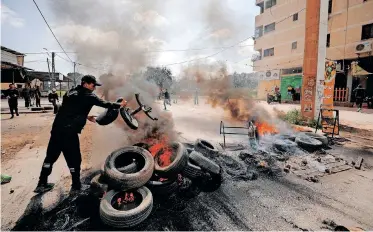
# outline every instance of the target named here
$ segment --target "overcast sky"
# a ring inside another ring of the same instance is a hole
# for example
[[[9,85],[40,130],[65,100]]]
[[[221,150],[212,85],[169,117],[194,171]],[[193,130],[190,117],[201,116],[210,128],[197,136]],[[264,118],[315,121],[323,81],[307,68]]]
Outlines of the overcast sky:
[[[168,65],[175,75],[179,75],[181,69],[190,63],[169,65],[207,56],[214,54],[222,50],[215,48],[231,46],[254,35],[254,21],[259,9],[255,5],[255,0],[135,0],[95,0],[35,0],[63,46],[67,52],[77,52],[68,54],[72,60],[87,66],[77,65],[77,71],[85,73],[102,73],[114,62],[135,67],[142,65]],[[60,47],[47,27],[32,0],[2,0],[1,7],[1,45],[23,53],[44,52],[43,48],[53,51],[61,51]],[[218,60],[226,61],[230,71],[245,72],[252,72],[250,59],[253,52],[253,41],[250,39],[209,58],[198,60],[198,62],[212,62]],[[46,60],[49,54],[27,54],[24,66],[40,71],[48,71]],[[56,70],[65,74],[73,71],[73,66],[64,53],[59,53],[56,59]],[[145,60],[136,57],[140,50],[132,48],[134,43],[146,51]],[[166,52],[162,50],[183,50],[196,48],[205,50],[181,51],[171,51]]]

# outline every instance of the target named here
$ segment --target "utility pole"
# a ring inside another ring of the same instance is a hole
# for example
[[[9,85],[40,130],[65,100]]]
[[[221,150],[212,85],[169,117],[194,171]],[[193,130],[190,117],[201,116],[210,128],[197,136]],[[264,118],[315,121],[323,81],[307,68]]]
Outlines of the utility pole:
[[[76,83],[77,85],[76,80],[76,62],[73,62],[74,68],[74,78],[73,76],[74,80],[74,87],[76,87]]]
[[[303,65],[303,78],[302,85],[301,114],[308,119],[316,119],[318,116],[323,99],[324,85],[324,77],[326,53],[327,21],[328,23],[328,1],[322,0],[307,0],[306,6],[305,41],[305,45]]]
[[[51,80],[51,84],[52,88],[55,88],[55,76],[54,78],[55,70],[55,52],[52,52],[52,69]]]

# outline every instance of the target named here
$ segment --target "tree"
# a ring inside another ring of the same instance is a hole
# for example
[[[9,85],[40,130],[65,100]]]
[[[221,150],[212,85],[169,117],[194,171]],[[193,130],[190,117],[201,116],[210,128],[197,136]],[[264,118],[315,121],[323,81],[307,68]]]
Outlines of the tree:
[[[171,70],[165,67],[147,67],[147,69],[144,74],[144,78],[145,77],[147,81],[151,81],[153,82],[162,89],[165,88],[170,88],[172,84],[173,81],[172,72]]]

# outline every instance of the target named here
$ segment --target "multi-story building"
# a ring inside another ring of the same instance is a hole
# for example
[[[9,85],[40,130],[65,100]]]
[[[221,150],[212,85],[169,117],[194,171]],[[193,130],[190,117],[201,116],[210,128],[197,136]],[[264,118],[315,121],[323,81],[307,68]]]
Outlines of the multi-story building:
[[[259,84],[258,93],[258,98],[265,98],[267,92],[273,91],[277,84],[280,88],[283,99],[291,100],[287,94],[287,90],[289,86],[293,87],[299,94],[302,83],[302,71],[304,47],[306,0],[256,0],[256,4],[260,9],[260,14],[256,16],[255,21],[256,32],[254,49],[259,53],[252,58],[253,62],[254,70],[265,77]],[[327,59],[337,61],[337,72],[335,88],[338,88],[338,96],[335,96],[335,100],[346,101],[351,100],[351,89],[354,89],[360,82],[366,89],[368,95],[373,95],[373,75],[354,76],[351,70],[351,61],[358,61],[358,65],[368,72],[373,74],[373,60],[372,53],[373,31],[373,0],[320,0],[323,1],[328,1],[328,34],[324,36],[327,43],[327,50],[326,55]],[[265,78],[271,72],[280,73],[279,78]]]

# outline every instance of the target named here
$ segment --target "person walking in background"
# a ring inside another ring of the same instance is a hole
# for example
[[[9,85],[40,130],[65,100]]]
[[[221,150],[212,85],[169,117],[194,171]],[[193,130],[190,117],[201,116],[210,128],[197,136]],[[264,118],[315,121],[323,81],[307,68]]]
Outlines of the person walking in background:
[[[35,89],[33,88],[28,89],[30,90],[30,106],[32,107],[34,105],[35,95]]]
[[[16,90],[14,84],[10,84],[9,87],[9,88],[6,92],[6,96],[7,94],[9,109],[10,107],[11,118],[14,118],[14,110],[16,114],[18,116],[19,116],[18,109],[18,101],[19,93],[17,89]]]
[[[41,93],[38,85],[37,87],[36,85],[35,94],[36,107],[41,107],[40,101],[41,99]]]
[[[57,95],[56,90],[57,89],[53,88],[51,93],[49,93],[48,98],[49,102],[53,104],[54,108],[54,114],[56,114],[58,110],[57,101],[59,101],[58,94]]]
[[[167,89],[166,89],[164,93],[164,110],[167,110],[166,104],[167,106],[167,104],[171,106],[170,97],[170,95]]]
[[[198,89],[196,88],[194,96],[194,104],[197,105],[199,104],[198,97]]]
[[[30,89],[28,85],[26,83],[25,86],[22,91],[22,95],[24,99],[25,103],[25,107],[28,108],[30,107]]]
[[[353,91],[355,94],[355,102],[358,108],[357,112],[360,112],[362,108],[363,101],[364,101],[365,94],[365,90],[366,89],[362,88],[361,84],[359,84],[356,89],[353,90]]]

